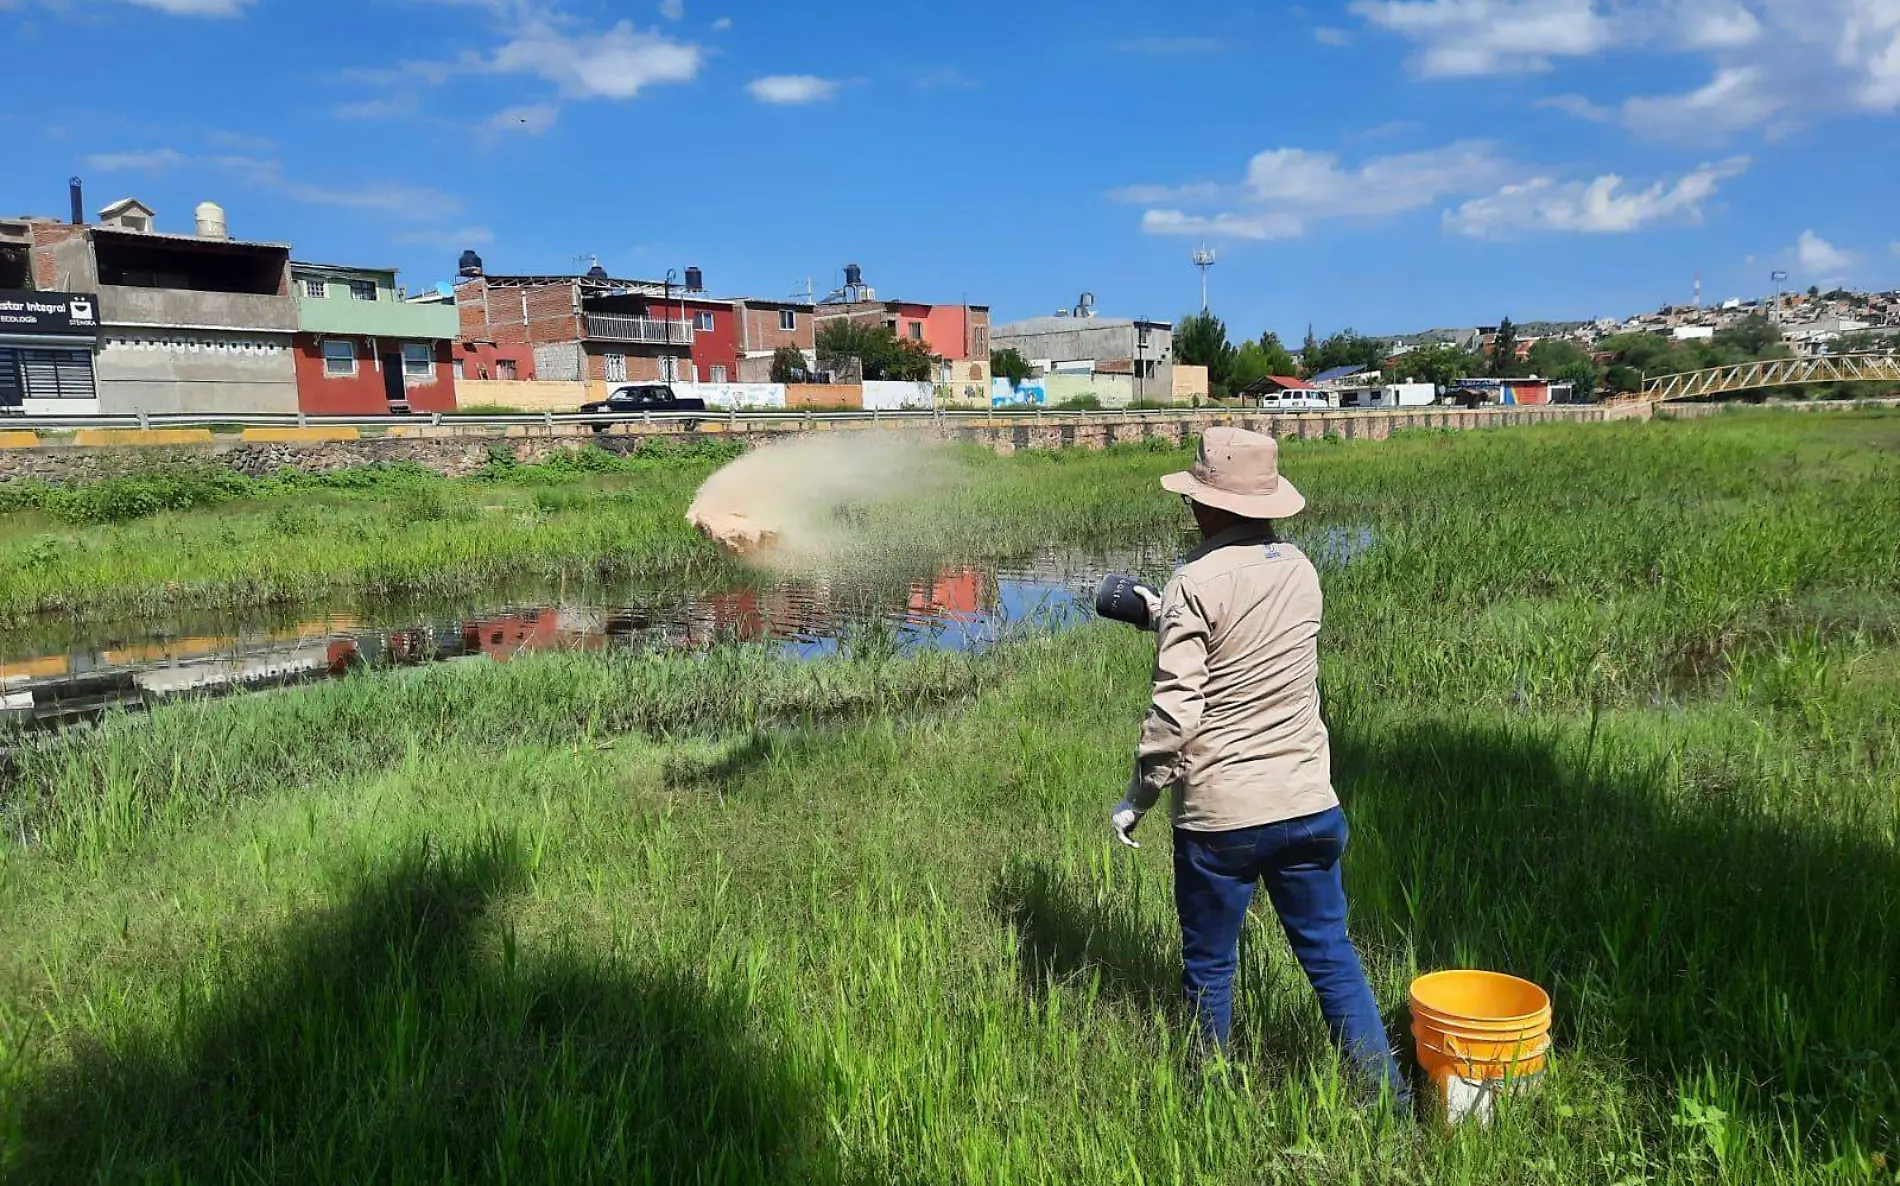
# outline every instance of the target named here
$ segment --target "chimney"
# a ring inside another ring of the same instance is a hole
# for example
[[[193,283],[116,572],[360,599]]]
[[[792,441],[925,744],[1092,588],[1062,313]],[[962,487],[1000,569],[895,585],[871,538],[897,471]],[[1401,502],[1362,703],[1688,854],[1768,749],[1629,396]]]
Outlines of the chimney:
[[[82,183],[81,178],[75,176],[69,179],[70,211],[70,223],[75,226],[83,226],[85,222]]]

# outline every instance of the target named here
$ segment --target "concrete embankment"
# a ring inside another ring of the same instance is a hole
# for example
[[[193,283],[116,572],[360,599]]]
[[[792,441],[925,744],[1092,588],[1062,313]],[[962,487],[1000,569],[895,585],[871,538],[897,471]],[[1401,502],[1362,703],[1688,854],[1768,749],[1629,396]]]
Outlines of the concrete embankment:
[[[1650,416],[1649,404],[1463,409],[1435,408],[1382,412],[1274,414],[1248,410],[1210,410],[1163,414],[1092,413],[895,419],[880,422],[729,418],[713,412],[690,433],[681,422],[618,425],[604,434],[576,425],[490,427],[419,422],[398,425],[379,435],[332,434],[343,439],[313,439],[326,434],[254,431],[183,444],[157,429],[142,437],[128,430],[105,445],[54,438],[0,448],[0,480],[34,478],[50,482],[85,481],[177,463],[215,464],[258,477],[285,468],[315,472],[407,461],[448,476],[468,475],[489,463],[493,446],[507,445],[519,461],[532,463],[560,450],[579,448],[590,442],[614,452],[630,452],[652,437],[679,441],[738,438],[750,443],[811,432],[902,431],[979,444],[1004,454],[1024,449],[1094,449],[1157,438],[1177,443],[1190,442],[1212,424],[1233,424],[1281,437],[1383,439],[1408,428],[1461,430],[1558,422],[1593,422]]]

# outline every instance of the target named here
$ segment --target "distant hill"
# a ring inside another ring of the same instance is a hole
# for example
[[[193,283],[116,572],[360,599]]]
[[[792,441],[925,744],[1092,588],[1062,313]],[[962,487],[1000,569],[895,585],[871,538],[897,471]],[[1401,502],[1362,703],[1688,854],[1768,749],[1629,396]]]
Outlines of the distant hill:
[[[1538,321],[1514,323],[1516,331],[1521,337],[1544,337],[1560,335],[1593,324],[1586,320],[1572,321]],[[1384,339],[1418,343],[1433,343],[1448,342],[1469,333],[1473,327],[1456,328],[1437,328],[1410,333],[1378,335]]]

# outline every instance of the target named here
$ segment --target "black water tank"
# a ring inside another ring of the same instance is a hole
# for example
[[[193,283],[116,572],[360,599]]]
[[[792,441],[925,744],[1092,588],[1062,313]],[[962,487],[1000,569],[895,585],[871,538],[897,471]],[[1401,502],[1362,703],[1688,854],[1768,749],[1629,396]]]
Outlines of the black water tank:
[[[458,265],[458,274],[465,277],[480,276],[483,272],[483,262],[480,256],[473,250],[466,250],[461,253]]]
[[[862,268],[858,265],[853,263],[845,265],[845,281],[847,287],[862,287]]]
[[[585,274],[587,279],[598,281],[605,281],[609,279],[609,275],[600,264],[596,263]]]
[[[685,271],[685,289],[690,292],[700,292],[704,290],[703,275],[702,270],[697,267],[687,267]]]

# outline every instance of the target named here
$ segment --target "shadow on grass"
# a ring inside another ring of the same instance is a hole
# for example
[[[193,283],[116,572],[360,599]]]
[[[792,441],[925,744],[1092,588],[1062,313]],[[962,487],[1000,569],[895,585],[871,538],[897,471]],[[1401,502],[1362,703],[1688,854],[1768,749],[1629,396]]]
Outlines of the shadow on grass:
[[[712,995],[701,985],[570,957],[519,959],[507,928],[484,924],[487,907],[523,867],[517,846],[499,839],[466,853],[418,853],[365,883],[343,907],[293,928],[267,972],[221,988],[204,1001],[181,999],[178,1025],[81,1051],[71,1063],[29,1081],[16,1105],[20,1141],[4,1176],[19,1183],[139,1179],[405,1182],[483,1180],[574,1182],[812,1181],[836,1176],[813,1161],[808,1096],[794,1076],[755,1043],[744,1003]]]
[[[1024,987],[1039,997],[1053,984],[1081,984],[1095,979],[1103,998],[1145,1010],[1177,1006],[1180,996],[1179,935],[1143,926],[1133,909],[1074,877],[1039,862],[1021,861],[1010,864],[991,888],[991,908],[1016,933]]]
[[[1700,770],[1689,775],[1660,746],[1637,755],[1641,740],[1590,760],[1583,745],[1534,724],[1460,725],[1418,723],[1366,728],[1348,722],[1335,732],[1335,770],[1355,828],[1380,836],[1389,868],[1354,879],[1354,927],[1384,943],[1415,946],[1423,968],[1480,967],[1520,974],[1553,990],[1559,1050],[1585,1041],[1598,1053],[1626,1059],[1670,1110],[1679,1083],[1771,1122],[1796,1142],[1891,1150],[1900,1103],[1900,865],[1876,805],[1859,833],[1817,824],[1812,807],[1778,820],[1750,805],[1761,797],[1759,756],[1695,754]],[[1845,800],[1822,809],[1832,820],[1850,821],[1856,812]]]

